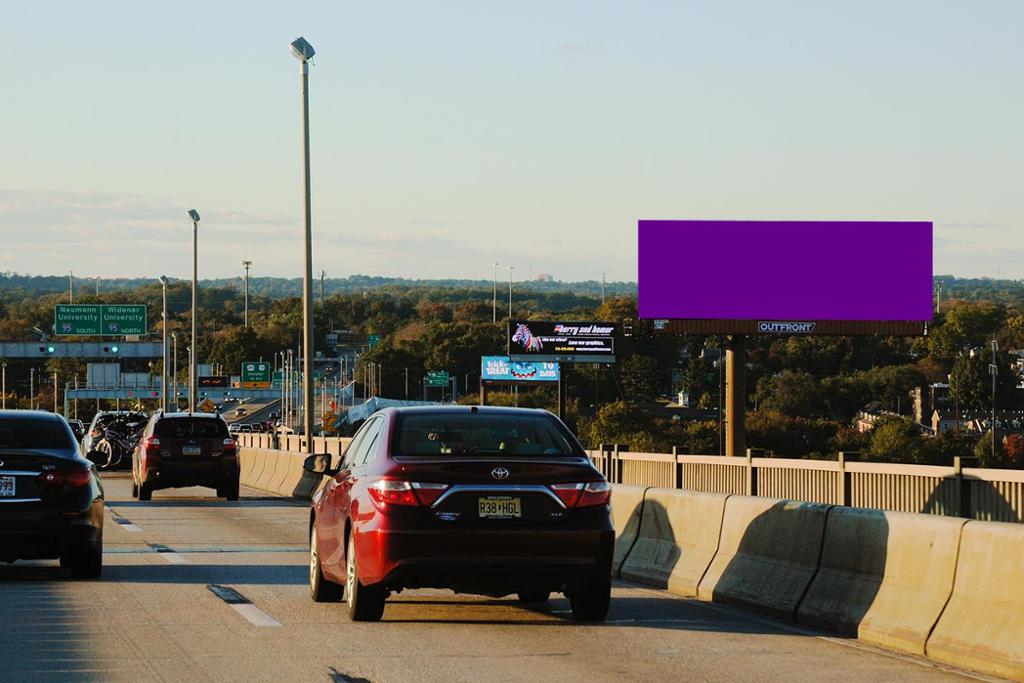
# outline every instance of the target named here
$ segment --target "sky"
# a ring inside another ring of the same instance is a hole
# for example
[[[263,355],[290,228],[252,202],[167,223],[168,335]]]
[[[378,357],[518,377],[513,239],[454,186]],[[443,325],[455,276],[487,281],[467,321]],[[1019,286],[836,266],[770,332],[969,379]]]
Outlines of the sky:
[[[1024,2],[927,0],[660,2],[361,2],[318,0],[303,2],[0,2],[0,238],[0,271],[40,274],[191,277],[191,207],[200,211],[200,278],[241,274],[241,260],[252,260],[252,276],[299,277],[303,262],[300,66],[287,49],[292,38],[303,34],[318,50],[310,75],[314,267],[332,277],[365,274],[419,278],[490,278],[493,261],[519,281],[545,272],[564,280],[636,280],[638,219],[934,220],[936,274],[1024,278],[1022,162],[1024,158]],[[686,260],[716,255],[679,254],[680,285],[685,286]]]

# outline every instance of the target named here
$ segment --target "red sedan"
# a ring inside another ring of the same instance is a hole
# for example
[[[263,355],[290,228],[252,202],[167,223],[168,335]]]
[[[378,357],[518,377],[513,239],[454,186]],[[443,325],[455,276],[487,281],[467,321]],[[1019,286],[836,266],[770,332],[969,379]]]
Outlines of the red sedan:
[[[388,408],[373,415],[355,435],[339,466],[331,467],[330,456],[309,456],[305,468],[330,478],[312,498],[310,525],[310,582],[312,599],[319,602],[346,600],[350,618],[363,622],[381,619],[388,594],[408,588],[438,588],[497,597],[516,593],[522,602],[545,602],[553,591],[566,594],[576,620],[602,620],[609,608],[614,531],[610,516],[610,485],[589,461],[581,446],[561,421],[545,410],[475,407]]]

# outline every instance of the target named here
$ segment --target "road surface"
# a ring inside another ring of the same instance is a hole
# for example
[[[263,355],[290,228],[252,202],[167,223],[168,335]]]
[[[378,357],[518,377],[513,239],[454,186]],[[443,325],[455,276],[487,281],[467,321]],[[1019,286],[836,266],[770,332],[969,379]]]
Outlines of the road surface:
[[[498,600],[423,590],[404,593],[389,600],[382,623],[349,623],[341,604],[315,604],[308,599],[306,531],[308,512],[304,504],[243,489],[243,499],[233,504],[212,498],[212,490],[197,488],[155,492],[152,502],[131,501],[127,477],[108,473],[103,476],[109,502],[105,533],[105,568],[101,581],[72,582],[54,561],[0,565],[0,680],[250,681],[259,680],[325,681],[739,681],[967,681],[961,673],[914,658],[901,657],[722,606],[674,597],[664,592],[623,583],[616,584],[609,620],[603,625],[579,625],[570,620],[567,601],[559,598],[540,608],[524,608],[511,599]],[[249,603],[230,604],[209,589],[211,583],[233,589]]]

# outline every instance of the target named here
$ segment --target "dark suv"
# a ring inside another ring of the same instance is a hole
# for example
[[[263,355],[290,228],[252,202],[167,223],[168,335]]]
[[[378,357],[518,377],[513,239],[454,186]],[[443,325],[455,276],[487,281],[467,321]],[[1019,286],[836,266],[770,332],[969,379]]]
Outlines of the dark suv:
[[[218,496],[237,501],[239,494],[239,468],[235,440],[230,436],[226,423],[219,415],[203,413],[164,413],[158,412],[149,421],[141,438],[132,455],[132,493],[140,500],[151,500],[153,490],[176,487],[207,486],[216,489]]]

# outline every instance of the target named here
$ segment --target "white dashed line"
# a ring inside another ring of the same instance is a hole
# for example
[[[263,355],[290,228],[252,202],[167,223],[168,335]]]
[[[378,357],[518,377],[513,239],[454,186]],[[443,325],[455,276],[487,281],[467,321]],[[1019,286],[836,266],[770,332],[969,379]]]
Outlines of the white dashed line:
[[[191,564],[190,560],[181,554],[174,552],[159,552],[158,554],[162,556],[168,563],[178,565],[187,565]]]
[[[263,627],[278,627],[282,625],[269,615],[250,603],[229,605],[251,623],[256,626]]]

